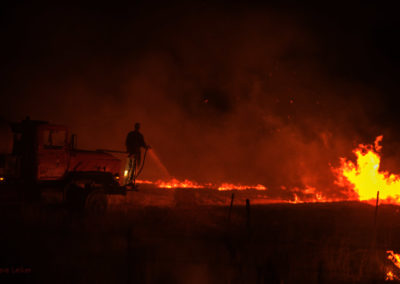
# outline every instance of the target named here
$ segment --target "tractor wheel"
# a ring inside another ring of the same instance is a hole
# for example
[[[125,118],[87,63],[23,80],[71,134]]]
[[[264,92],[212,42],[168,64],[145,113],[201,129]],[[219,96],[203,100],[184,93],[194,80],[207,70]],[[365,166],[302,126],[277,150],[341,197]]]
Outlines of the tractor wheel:
[[[84,206],[85,212],[87,214],[90,216],[96,216],[103,215],[106,213],[108,205],[107,195],[106,194],[103,190],[99,189],[95,189],[88,193],[87,197],[86,198]]]

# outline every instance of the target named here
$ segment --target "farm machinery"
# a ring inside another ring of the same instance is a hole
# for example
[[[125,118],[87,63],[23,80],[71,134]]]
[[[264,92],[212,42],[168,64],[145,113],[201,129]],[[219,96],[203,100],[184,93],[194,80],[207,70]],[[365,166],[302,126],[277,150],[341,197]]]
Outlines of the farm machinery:
[[[127,190],[120,180],[124,170],[122,161],[104,150],[91,151],[76,149],[76,135],[70,135],[68,128],[62,125],[56,125],[43,121],[31,120],[29,118],[17,123],[0,122],[0,201],[12,197],[13,201],[40,200],[51,203],[60,203],[96,214],[107,210],[107,195],[125,195]]]

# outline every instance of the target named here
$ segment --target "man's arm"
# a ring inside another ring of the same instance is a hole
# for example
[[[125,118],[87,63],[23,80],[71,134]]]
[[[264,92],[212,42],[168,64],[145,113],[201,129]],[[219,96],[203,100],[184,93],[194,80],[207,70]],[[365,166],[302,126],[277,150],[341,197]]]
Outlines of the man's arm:
[[[141,146],[141,147],[146,148],[151,148],[150,145],[147,144],[144,139],[144,136],[141,134],[140,138],[141,142],[140,140]]]

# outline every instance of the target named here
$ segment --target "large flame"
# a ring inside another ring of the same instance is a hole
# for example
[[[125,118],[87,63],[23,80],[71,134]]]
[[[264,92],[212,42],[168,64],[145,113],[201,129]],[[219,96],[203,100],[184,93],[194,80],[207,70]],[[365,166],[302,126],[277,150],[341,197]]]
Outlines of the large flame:
[[[350,186],[358,196],[359,200],[364,201],[369,201],[375,199],[379,190],[380,200],[386,203],[400,203],[400,177],[394,174],[389,174],[388,172],[379,170],[381,158],[379,154],[382,148],[379,143],[382,141],[383,136],[378,136],[375,141],[374,145],[366,145],[360,144],[358,148],[353,151],[357,158],[356,164],[343,158],[341,160],[341,166],[337,172],[338,174],[338,178],[337,183],[342,186]]]

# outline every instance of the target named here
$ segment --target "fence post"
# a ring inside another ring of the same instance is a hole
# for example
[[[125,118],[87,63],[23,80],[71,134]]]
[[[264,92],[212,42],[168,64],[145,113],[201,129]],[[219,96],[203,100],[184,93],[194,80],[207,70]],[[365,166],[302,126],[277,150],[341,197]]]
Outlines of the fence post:
[[[231,216],[233,207],[234,199],[234,193],[232,193],[231,197],[230,208],[229,206],[228,217],[228,225],[230,224],[231,220]]]
[[[248,232],[250,233],[251,224],[250,215],[250,200],[248,199],[246,199],[246,224]]]

